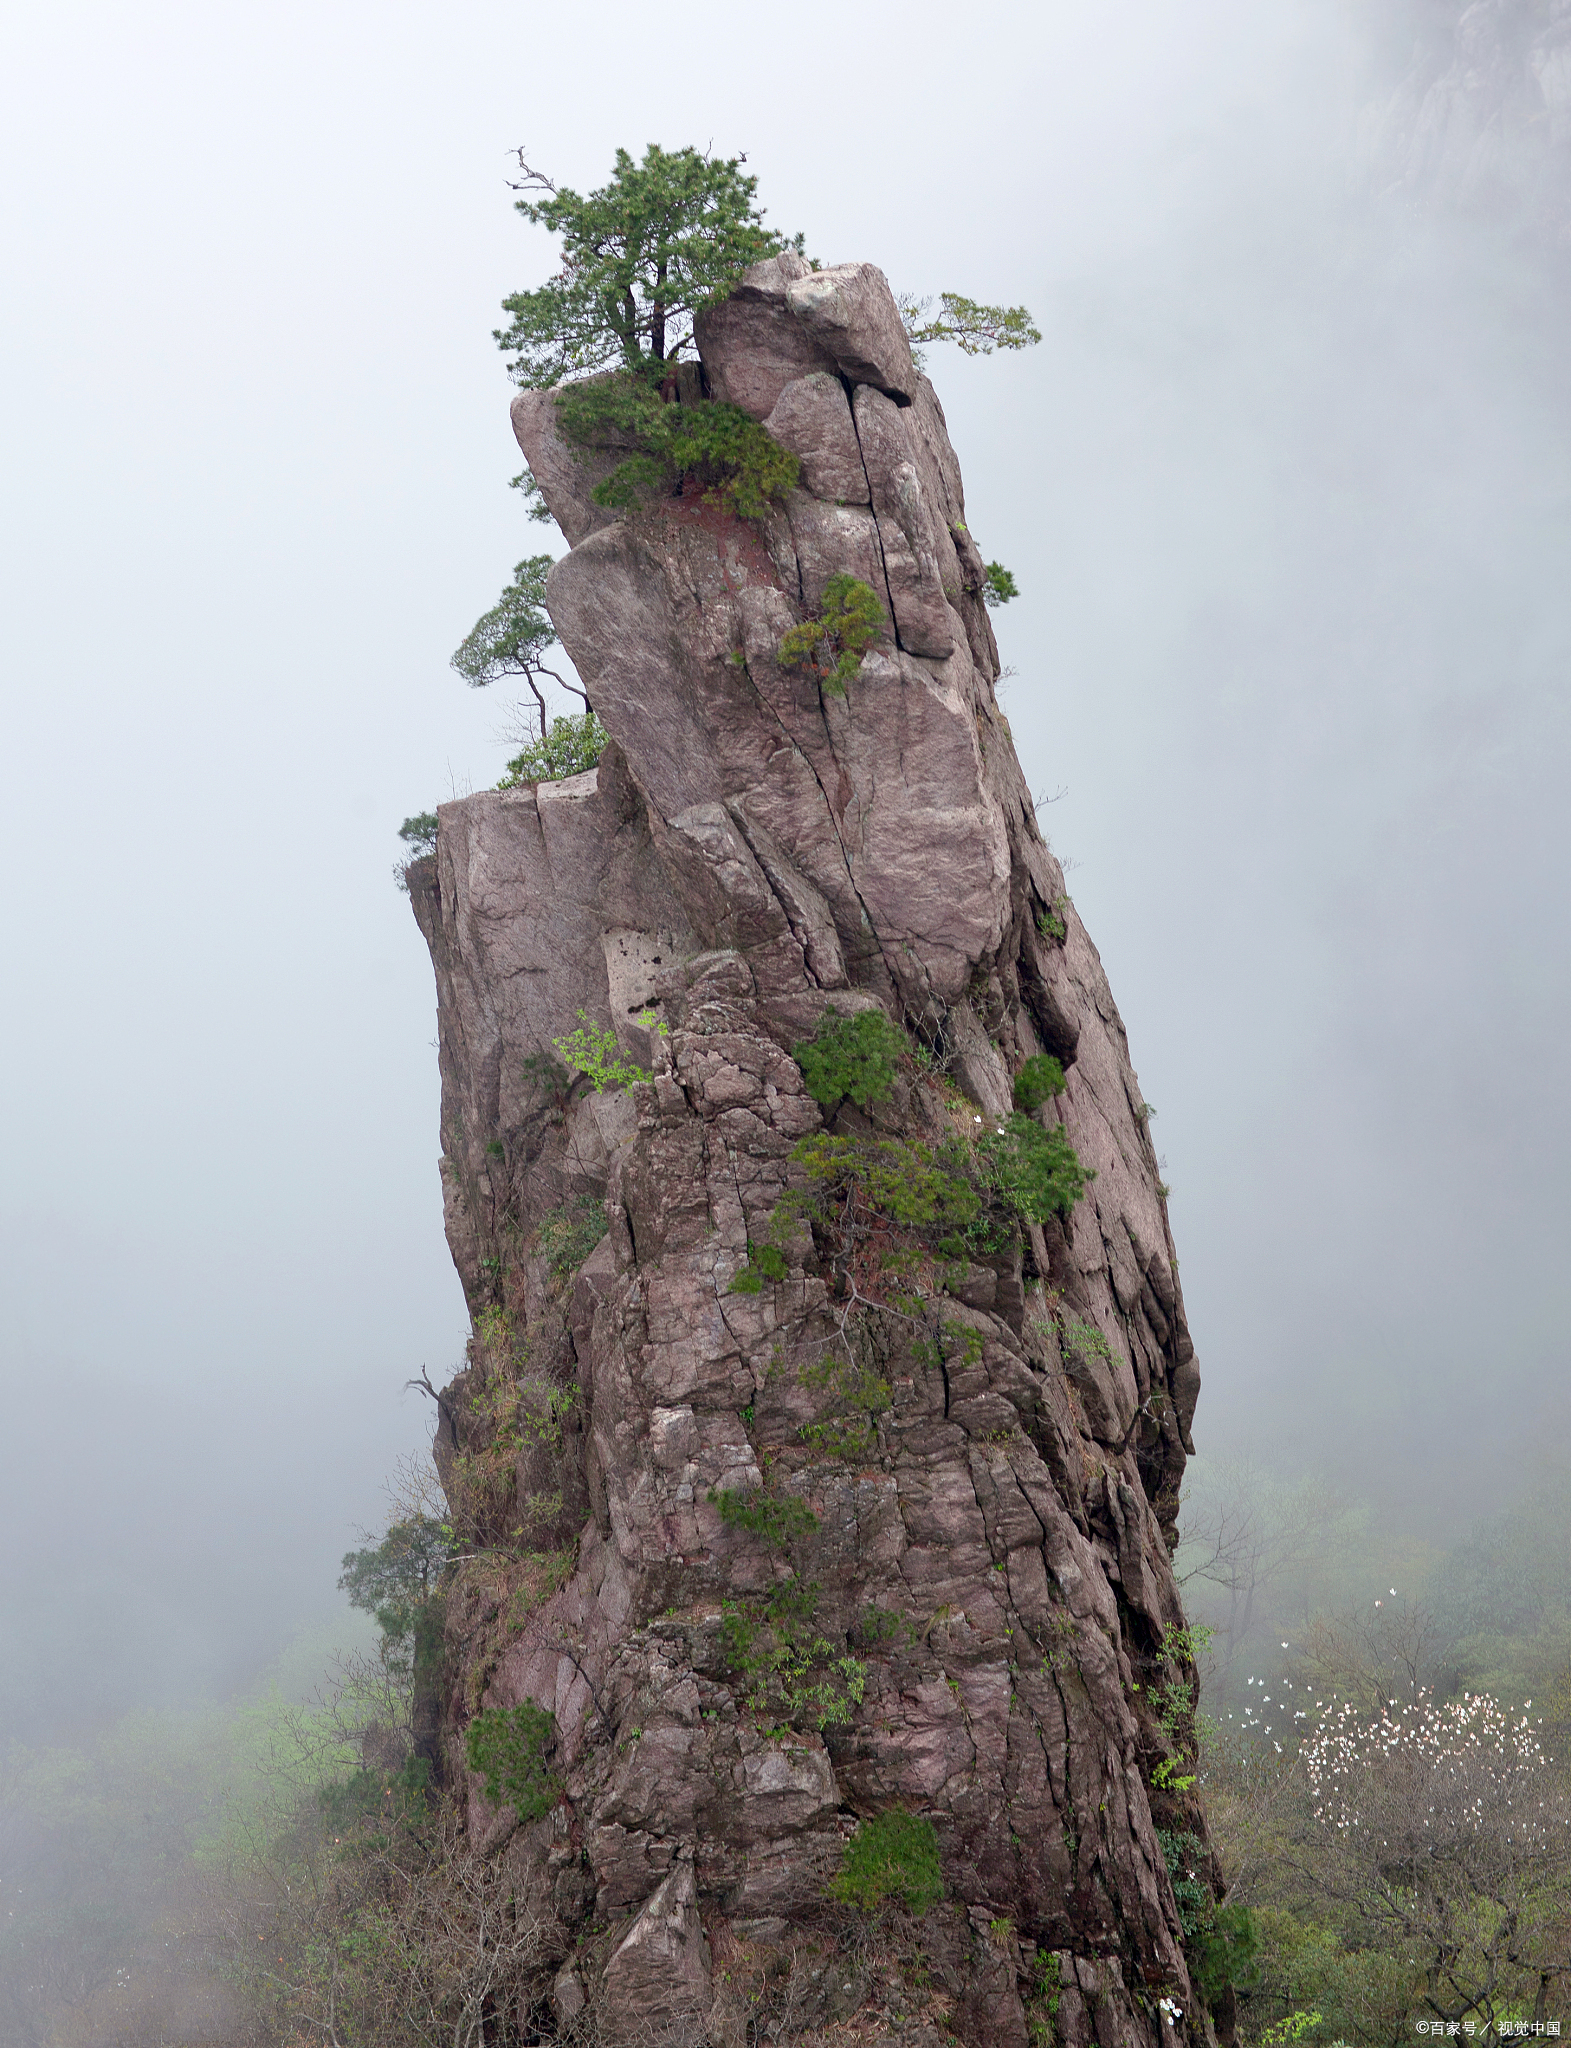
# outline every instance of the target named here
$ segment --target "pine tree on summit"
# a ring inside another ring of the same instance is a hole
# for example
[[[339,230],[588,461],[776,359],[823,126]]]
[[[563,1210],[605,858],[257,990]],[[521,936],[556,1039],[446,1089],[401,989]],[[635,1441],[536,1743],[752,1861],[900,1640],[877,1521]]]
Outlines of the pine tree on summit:
[[[694,318],[705,306],[725,297],[746,268],[787,249],[801,250],[803,237],[785,238],[766,228],[753,200],[758,180],[740,170],[746,158],[714,159],[689,146],[671,153],[650,144],[641,164],[619,148],[611,182],[585,196],[555,184],[518,155],[523,177],[513,189],[548,196],[519,198],[517,211],[562,236],[562,268],[546,284],[503,300],[512,324],[494,332],[517,384],[539,388],[612,367],[657,374],[691,342]]]
[[[697,315],[728,296],[751,266],[804,244],[767,227],[744,155],[718,159],[689,145],[671,152],[651,143],[640,161],[618,148],[610,181],[584,195],[556,183],[518,151],[517,212],[561,238],[560,267],[546,282],[502,301],[510,324],[493,332],[517,385],[553,393],[556,428],[577,450],[616,450],[622,458],[591,488],[592,501],[613,511],[634,511],[661,498],[698,491],[706,503],[743,519],[760,519],[799,483],[800,460],[737,404],[702,396],[703,379],[681,388],[676,363],[694,351]],[[512,581],[466,637],[451,663],[473,686],[518,676],[533,693],[538,731],[500,786],[580,772],[594,761],[605,739],[584,689],[542,661],[556,637],[543,603],[550,556],[539,554],[518,565]],[[1025,347],[1041,338],[1024,307],[989,306],[946,292],[939,315],[930,318],[930,301],[901,298],[898,307],[920,363],[922,344],[949,339],[971,355]],[[993,607],[1018,594],[1013,577],[998,564],[988,564],[983,595]],[[526,469],[513,479],[535,520],[552,518],[535,477]],[[859,655],[842,633],[827,690],[841,690]],[[551,718],[542,678],[580,699],[584,712]]]

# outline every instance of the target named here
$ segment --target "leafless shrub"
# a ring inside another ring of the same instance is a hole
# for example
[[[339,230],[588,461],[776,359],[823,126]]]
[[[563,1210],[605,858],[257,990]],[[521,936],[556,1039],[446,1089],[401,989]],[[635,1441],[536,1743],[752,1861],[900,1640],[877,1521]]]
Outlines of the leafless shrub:
[[[261,1814],[240,1830],[206,1897],[209,1943],[216,1968],[236,1987],[250,2016],[251,2038],[302,2048],[344,2048],[371,2041],[383,2048],[494,2048],[520,2038],[517,2025],[542,1966],[544,1917],[504,1863],[474,1853],[455,1810],[410,1789],[407,1770],[402,1781],[366,1771],[299,1801],[289,1815]]]
[[[1316,1695],[1334,1694],[1357,1705],[1361,1712],[1374,1715],[1434,1692],[1442,1669],[1447,1640],[1429,1608],[1395,1592],[1346,1613],[1311,1617],[1295,1640],[1287,1667],[1297,1685]]]

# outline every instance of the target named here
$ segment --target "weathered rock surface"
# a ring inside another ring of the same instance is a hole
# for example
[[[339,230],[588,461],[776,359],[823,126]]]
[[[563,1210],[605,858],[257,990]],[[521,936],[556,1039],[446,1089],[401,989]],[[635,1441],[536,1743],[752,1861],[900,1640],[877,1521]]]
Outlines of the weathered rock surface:
[[[966,2041],[1024,2045],[1035,1957],[1058,1957],[1057,2035],[1069,2048],[1162,2041],[1161,1996],[1201,2034],[1158,1826],[1199,1830],[1198,1817],[1150,1781],[1166,1746],[1144,1689],[1182,1615],[1169,1561],[1198,1380],[1146,1115],[1108,983],[1045,844],[994,693],[998,662],[943,411],[912,363],[882,273],[862,264],[814,274],[790,256],[762,266],[698,327],[709,391],[747,407],[803,458],[802,488],[759,529],[686,497],[607,521],[539,399],[514,406],[519,442],[572,546],[550,575],[549,609],[612,741],[595,774],[444,805],[437,854],[409,876],[439,984],[447,1234],[477,1320],[469,1365],[443,1394],[437,1456],[474,1551],[450,1593],[444,1763],[479,1836],[505,1842],[551,1905],[545,1991],[564,2025],[590,2006],[611,2042],[685,2025],[727,2039],[718,1956],[809,1950],[855,1821],[901,1806],[936,1824],[947,1896],[923,1932],[942,2012]],[[940,1144],[1009,1112],[1012,1074],[1039,1051],[1063,1061],[1067,1091],[1046,1109],[1096,1176],[1072,1210],[1008,1249],[928,1267],[905,1307],[857,1308],[848,1271],[781,1198],[802,1179],[792,1148],[824,1126],[790,1051],[829,1009],[873,1005],[931,1048],[872,1115],[876,1130]],[[561,1802],[522,1829],[491,1813],[463,1761],[462,1729],[476,1711],[529,1698],[556,1715]],[[838,570],[873,583],[893,625],[840,699],[774,654]],[[785,1590],[808,1601],[816,1662],[785,1717],[757,1712],[736,1629]],[[595,1094],[552,1051],[582,1012],[652,1078]],[[828,1945],[801,1993],[804,2033],[873,1995]],[[740,1489],[799,1511],[789,1539],[723,1517],[716,1499]],[[873,1375],[858,1429],[836,1435],[836,1362],[850,1355]],[[731,1283],[772,1230],[786,1273],[748,1294]]]

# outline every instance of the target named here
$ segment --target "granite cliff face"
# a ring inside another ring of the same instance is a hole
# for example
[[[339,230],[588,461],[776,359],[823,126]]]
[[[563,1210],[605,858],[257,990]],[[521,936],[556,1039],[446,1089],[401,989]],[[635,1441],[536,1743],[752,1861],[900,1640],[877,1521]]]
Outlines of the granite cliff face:
[[[441,1397],[438,1459],[471,1548],[448,1597],[446,1670],[428,1738],[477,1838],[510,1862],[543,1921],[554,2023],[610,2039],[750,2039],[735,1989],[755,1965],[801,1994],[776,2038],[875,2039],[876,1970],[840,1962],[825,1891],[858,1821],[901,1807],[935,1824],[947,1897],[921,1930],[931,1981],[904,2004],[991,2048],[1026,2048],[1028,2009],[1070,2048],[1204,2035],[1157,1826],[1204,1836],[1188,1795],[1152,1789],[1169,1744],[1150,1706],[1150,1681],[1188,1675],[1170,1555],[1198,1379],[1143,1102],[1109,986],[1039,829],[994,688],[999,666],[953,448],[880,271],[860,264],[815,273],[790,255],[761,266],[699,326],[701,357],[679,389],[737,403],[802,459],[802,486],[762,523],[726,518],[694,491],[615,518],[589,498],[606,465],[561,444],[549,394],[522,392],[512,408],[518,440],[572,549],[550,575],[549,610],[612,740],[595,773],[444,805],[436,854],[409,874],[438,981],[447,1233],[476,1321],[468,1364]],[[1055,1055],[1068,1086],[1036,1116],[1061,1125],[1095,1178],[1072,1209],[999,1250],[946,1262],[841,1238],[781,1200],[804,1174],[794,1149],[825,1126],[791,1053],[829,1011],[878,1008],[921,1048],[867,1115],[843,1105],[832,1131],[939,1147],[997,1126],[1028,1056]],[[543,1820],[491,1809],[463,1754],[471,1716],[528,1699],[554,1713],[561,1798]],[[872,585],[892,624],[841,698],[775,653],[838,572]],[[582,1013],[653,1078],[596,1093],[552,1051]],[[774,1269],[733,1292],[752,1243],[775,1245]]]

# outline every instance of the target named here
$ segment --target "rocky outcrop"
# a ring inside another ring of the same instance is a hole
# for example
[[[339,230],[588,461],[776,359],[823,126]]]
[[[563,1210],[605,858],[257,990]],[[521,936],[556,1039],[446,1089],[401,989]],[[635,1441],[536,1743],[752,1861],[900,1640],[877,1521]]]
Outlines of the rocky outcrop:
[[[1186,1795],[1152,1787],[1167,1746],[1145,1682],[1184,1668],[1170,1555],[1198,1379],[1145,1109],[1107,981],[1041,834],[994,689],[999,667],[956,461],[934,389],[915,368],[882,273],[865,264],[814,273],[791,255],[761,266],[698,326],[707,389],[749,410],[802,459],[801,487],[757,525],[725,517],[694,490],[612,520],[589,500],[597,469],[562,447],[547,398],[522,394],[514,426],[571,549],[550,574],[548,606],[611,741],[595,773],[444,805],[436,854],[408,877],[438,976],[448,1237],[476,1318],[468,1366],[442,1395],[437,1454],[470,1548],[449,1595],[444,1771],[548,1928],[546,1988],[561,2027],[594,2017],[606,2040],[740,2038],[726,2002],[748,1967],[807,1986],[786,2039],[877,2006],[877,1968],[841,1966],[825,1890],[858,1823],[900,1807],[936,1827],[946,1898],[925,1921],[929,2013],[972,2041],[1023,2048],[1031,1999],[1067,2045],[1149,2042],[1209,2026],[1193,1995],[1159,1827],[1204,1834]],[[1066,1215],[945,1257],[838,1237],[801,1205],[802,1144],[825,1127],[791,1052],[829,1012],[875,1008],[910,1035],[891,1094],[832,1131],[950,1156],[1006,1115],[1022,1062],[1051,1053],[1068,1084],[1043,1110],[1096,1176]],[[464,1760],[462,1730],[475,1712],[528,1699],[555,1715],[558,1803],[545,1820],[492,1812]],[[840,572],[874,587],[888,626],[842,697],[775,651]],[[594,1091],[555,1046],[581,1019],[649,1078]]]

